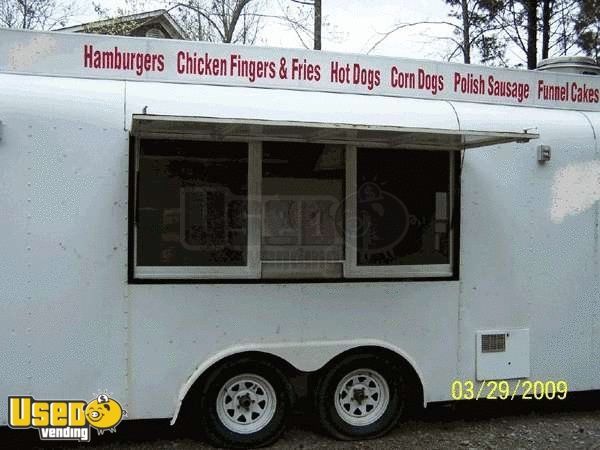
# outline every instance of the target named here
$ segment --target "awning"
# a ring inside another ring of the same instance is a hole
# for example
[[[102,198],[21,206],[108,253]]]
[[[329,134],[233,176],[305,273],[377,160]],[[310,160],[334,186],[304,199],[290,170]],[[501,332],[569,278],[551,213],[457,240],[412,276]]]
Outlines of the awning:
[[[534,130],[523,130],[531,124],[511,120],[511,107],[489,114],[479,104],[463,104],[471,114],[486,116],[477,129],[461,129],[461,118],[457,106],[448,101],[366,95],[273,89],[154,83],[128,83],[126,91],[126,126],[133,134],[148,136],[174,135],[212,140],[283,140],[330,143],[345,143],[363,146],[380,146],[392,148],[459,150],[511,142],[525,142],[539,137]]]
[[[132,118],[131,134],[144,137],[161,137],[174,136],[208,140],[269,140],[332,143],[361,145],[394,148],[441,150],[460,150],[512,142],[527,142],[540,136],[526,129],[522,132],[513,132],[486,130],[468,130],[440,129],[394,126],[379,126],[343,123],[304,122],[296,121],[259,120],[232,118],[199,117],[143,114],[134,114]]]

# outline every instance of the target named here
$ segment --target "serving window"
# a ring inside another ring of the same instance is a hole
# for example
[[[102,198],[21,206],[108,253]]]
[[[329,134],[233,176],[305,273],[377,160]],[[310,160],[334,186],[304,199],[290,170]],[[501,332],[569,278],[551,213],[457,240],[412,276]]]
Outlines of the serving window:
[[[343,207],[345,184],[345,146],[332,144],[313,144],[286,142],[264,142],[262,146],[262,200],[261,272],[262,278],[338,278],[343,276],[344,248],[344,218]]]
[[[249,216],[251,186],[249,182],[250,168],[254,153],[246,142],[216,142],[158,139],[144,139],[138,142],[137,157],[135,251],[136,275],[149,278],[252,277],[256,276],[255,248],[249,240],[254,228]]]
[[[250,279],[279,280],[447,277],[452,275],[453,247],[452,206],[455,189],[453,171],[455,153],[441,150],[416,150],[397,148],[361,147],[339,143],[311,143],[282,140],[248,142],[165,137],[143,137],[135,140],[135,200],[133,279],[186,280]]]
[[[346,242],[347,255],[346,274],[353,277],[397,277],[452,276],[452,254],[453,246],[451,217],[454,189],[453,165],[454,153],[445,151],[359,148],[351,147],[349,151],[349,169],[347,179],[347,189],[351,194],[346,201],[346,217],[349,224]]]

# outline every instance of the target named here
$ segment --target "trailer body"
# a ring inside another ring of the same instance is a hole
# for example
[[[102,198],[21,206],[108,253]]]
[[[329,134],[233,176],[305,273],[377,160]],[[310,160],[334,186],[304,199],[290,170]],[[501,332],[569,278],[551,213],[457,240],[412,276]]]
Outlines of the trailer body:
[[[0,251],[4,262],[0,271],[0,340],[4,343],[0,365],[0,425],[7,425],[7,395],[24,395],[54,399],[85,399],[106,388],[126,407],[129,419],[177,417],[182,400],[203,373],[223,359],[251,352],[273,355],[301,372],[319,371],[338,355],[355,348],[383,348],[395,353],[413,367],[422,385],[424,403],[451,400],[453,380],[565,380],[573,391],[600,389],[599,143],[600,117],[597,94],[600,81],[591,76],[500,70],[418,61],[157,40],[1,30],[0,35],[0,186]],[[447,146],[454,186],[450,201],[455,209],[449,267],[432,273],[364,271],[345,246],[341,276],[321,279],[261,278],[264,264],[256,262],[233,274],[136,271],[135,236],[137,147],[144,139],[217,140],[244,142],[245,131],[251,150],[263,142],[326,142],[344,146],[346,153],[400,147],[422,152]],[[220,75],[219,58],[237,54],[241,59],[273,61],[278,73],[280,62],[304,64],[294,79],[267,78],[250,81],[247,76]],[[96,49],[124,54],[165,55],[141,63],[140,71],[93,66]],[[178,55],[193,52],[214,75],[178,73]],[[490,78],[509,81],[507,97],[473,93],[474,84]],[[331,73],[335,61],[352,72],[358,63],[358,84],[338,82]],[[505,351],[487,353],[482,350],[482,335],[505,335]],[[555,100],[544,100],[539,82],[558,87]],[[320,65],[320,81],[308,80],[306,65]],[[551,148],[550,162],[538,162],[539,145]],[[428,88],[419,88],[419,73],[430,74]],[[410,77],[398,75],[414,73],[416,87],[410,88]]]

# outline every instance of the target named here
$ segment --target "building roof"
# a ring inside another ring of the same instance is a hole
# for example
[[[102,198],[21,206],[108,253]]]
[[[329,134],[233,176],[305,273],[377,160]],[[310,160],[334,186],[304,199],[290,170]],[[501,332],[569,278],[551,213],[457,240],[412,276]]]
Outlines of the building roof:
[[[120,34],[135,35],[135,30],[142,28],[149,28],[150,25],[160,25],[163,30],[167,33],[167,37],[173,39],[188,39],[187,35],[185,32],[167,10],[161,9],[101,20],[67,27],[56,30],[61,31],[81,33],[94,33],[115,25],[132,24],[130,29],[125,33],[112,33],[115,34]]]

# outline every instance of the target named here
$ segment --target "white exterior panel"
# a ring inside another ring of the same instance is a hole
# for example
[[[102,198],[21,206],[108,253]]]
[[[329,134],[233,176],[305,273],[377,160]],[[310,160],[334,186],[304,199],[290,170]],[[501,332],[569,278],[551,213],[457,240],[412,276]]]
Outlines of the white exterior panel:
[[[316,370],[338,352],[322,352],[327,343],[342,349],[358,346],[361,340],[378,340],[399,349],[416,364],[416,369],[426,377],[422,380],[427,390],[427,400],[445,398],[449,391],[448,380],[455,375],[455,359],[458,293],[458,282],[417,282],[413,283],[372,283],[212,285],[130,285],[132,330],[132,373],[135,383],[132,387],[132,412],[137,417],[170,417],[173,413],[180,389],[202,362],[230,348],[249,346],[254,349],[281,355],[300,370]],[[312,343],[313,347],[301,352],[297,348],[307,341]],[[290,345],[289,349],[271,349],[272,344]]]
[[[66,80],[0,74],[0,113],[3,123],[3,138],[0,142],[0,157],[2,197],[0,201],[0,252],[3,262],[0,272],[0,339],[2,343],[0,398],[0,425],[6,424],[7,395],[33,395],[39,398],[64,398],[87,399],[100,389],[114,392],[115,397],[127,402],[127,322],[125,298],[127,231],[127,160],[128,137],[123,130],[123,83],[114,81]]]
[[[600,387],[596,363],[591,360],[593,317],[591,313],[598,305],[597,239],[596,232],[597,211],[593,203],[586,208],[575,209],[574,214],[563,217],[557,213],[557,205],[576,201],[584,187],[577,178],[569,190],[556,191],[561,185],[560,178],[566,168],[588,163],[595,158],[594,132],[582,113],[545,110],[532,112],[525,109],[491,106],[476,108],[455,104],[462,127],[475,127],[489,121],[530,123],[539,129],[540,139],[526,144],[506,144],[507,150],[501,152],[492,147],[474,152],[465,152],[462,180],[461,254],[460,347],[459,371],[462,378],[475,378],[475,342],[477,329],[530,328],[531,379],[566,379],[570,388],[580,390]],[[537,162],[536,146],[542,143],[552,146],[552,159],[543,165]]]
[[[379,126],[457,130],[458,126],[457,118],[451,105],[444,101],[357,95],[320,92],[307,92],[286,90],[214,86],[150,83],[146,82],[127,82],[127,99],[126,108],[127,128],[131,128],[132,114],[143,114],[145,106],[147,114],[173,116],[196,116],[226,119],[241,119],[323,123],[328,124],[359,124],[369,126]],[[509,131],[522,132],[517,128]]]
[[[585,179],[586,183],[581,195],[573,198],[582,198],[583,205],[591,210],[595,216],[594,249],[595,257],[593,265],[595,274],[595,283],[596,301],[591,303],[591,307],[590,314],[592,322],[592,339],[590,361],[591,361],[594,386],[598,388],[600,381],[600,279],[600,166],[600,113],[596,112],[586,112],[584,114],[589,121],[593,128],[596,139],[595,151],[593,160],[586,163],[583,170],[587,176]],[[591,202],[592,207],[588,206]]]

